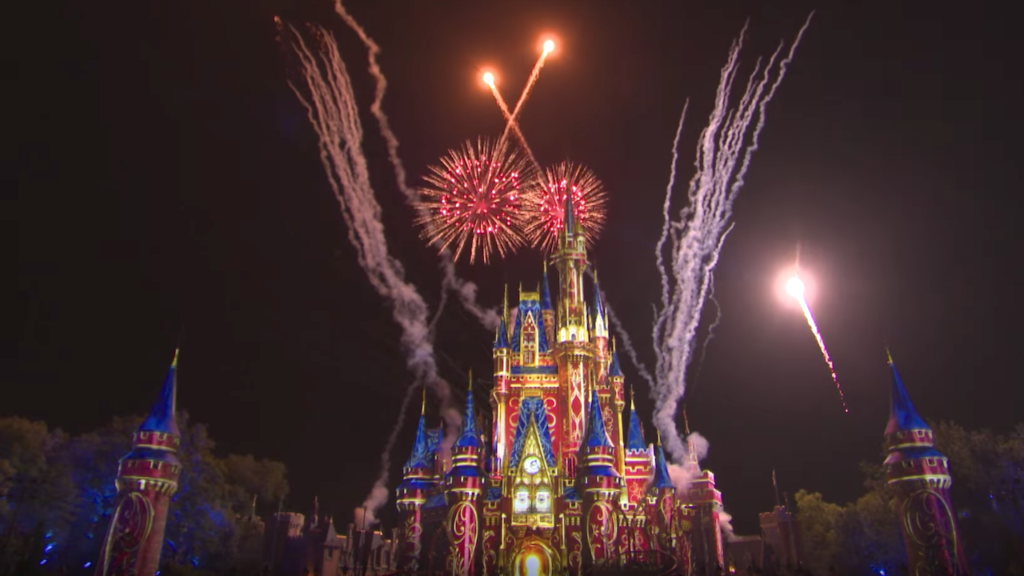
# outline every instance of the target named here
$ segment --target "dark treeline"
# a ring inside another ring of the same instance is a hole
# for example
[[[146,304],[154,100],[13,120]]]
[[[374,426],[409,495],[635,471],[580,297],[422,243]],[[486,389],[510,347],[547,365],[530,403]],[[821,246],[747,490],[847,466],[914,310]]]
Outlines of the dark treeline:
[[[41,423],[13,417],[0,418],[0,575],[92,574],[115,503],[116,491],[115,480],[119,458],[130,451],[132,432],[140,425],[142,417],[117,418],[100,430],[72,436]],[[183,443],[178,455],[183,465],[179,488],[171,504],[162,556],[163,575],[197,573],[257,573],[261,563],[261,523],[253,518],[255,501],[265,513],[275,509],[287,495],[286,467],[281,462],[254,459],[252,455],[218,457],[205,425],[189,422],[187,414],[178,414]]]

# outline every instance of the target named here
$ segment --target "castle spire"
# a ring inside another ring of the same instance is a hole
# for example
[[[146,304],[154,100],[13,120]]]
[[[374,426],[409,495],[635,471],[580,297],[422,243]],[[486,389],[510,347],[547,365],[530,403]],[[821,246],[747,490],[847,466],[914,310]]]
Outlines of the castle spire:
[[[652,487],[656,489],[675,489],[667,468],[666,460],[659,431],[657,434],[657,443],[655,449],[655,471],[652,483]]]
[[[462,433],[455,443],[455,447],[469,448],[467,447],[479,448],[479,436],[476,425],[473,402],[472,379],[472,369],[469,369],[469,380],[466,398],[466,410],[463,424]]]
[[[890,415],[885,431],[887,435],[898,431],[917,430],[930,430],[930,428],[918,414],[915,409],[906,391],[899,373],[893,361],[890,351],[886,348],[888,362],[891,372],[890,403]]]
[[[608,438],[600,405],[598,394],[596,388],[592,392],[590,411],[588,426],[589,431],[587,441],[587,446],[592,448],[599,447],[613,448]]]
[[[596,268],[593,273],[594,287],[594,301],[593,336],[596,338],[609,338],[608,329],[606,319],[606,315],[602,301]]]
[[[546,257],[543,262],[543,272],[540,290],[541,294],[541,307],[543,311],[553,310],[549,287]]]
[[[181,436],[175,417],[177,380],[176,376],[179,351],[177,348],[169,368],[159,397],[152,407],[148,416],[138,430],[166,433],[176,436]]]
[[[572,204],[572,190],[567,188],[565,201],[563,222],[564,226],[564,234],[568,236],[575,235],[577,227],[575,217],[574,208]]]
[[[643,429],[635,410],[635,405],[632,398],[632,392],[631,390],[630,407],[630,423],[626,449],[629,451],[642,451],[647,449],[643,436]]]

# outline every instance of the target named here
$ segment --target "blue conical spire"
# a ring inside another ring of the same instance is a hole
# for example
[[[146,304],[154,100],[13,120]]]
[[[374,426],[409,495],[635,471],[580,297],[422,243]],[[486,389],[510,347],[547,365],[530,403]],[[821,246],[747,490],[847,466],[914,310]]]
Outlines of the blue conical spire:
[[[425,404],[426,388],[424,385],[423,392],[423,398],[421,408],[421,414],[418,424],[412,452],[409,458],[405,464],[405,468],[430,468],[431,464],[430,459],[432,455],[425,426]]]
[[[629,451],[642,451],[646,449],[646,445],[643,436],[641,424],[635,410],[634,404],[631,398],[630,409],[630,422],[626,449]]]
[[[615,377],[625,377],[621,370],[620,364],[618,358],[617,351],[612,351],[611,360],[609,365],[608,376]]]
[[[592,390],[592,395],[588,427],[589,429],[587,442],[587,446],[592,448],[601,447],[613,448],[608,438],[601,410],[599,399],[596,388]]]
[[[550,294],[546,260],[545,258],[543,268],[543,277],[541,285],[541,291],[540,295],[541,301],[541,309],[545,311],[549,310],[553,310],[553,307]]]
[[[887,348],[888,363],[891,370],[890,407],[890,415],[885,434],[889,434],[899,431],[931,429],[918,414],[915,409],[906,391],[901,378]]]
[[[494,349],[510,348],[510,346],[507,335],[507,324],[504,315],[500,320],[496,333],[494,345]]]
[[[176,436],[181,436],[175,417],[176,401],[176,376],[178,357],[178,350],[176,349],[175,354],[169,369],[159,397],[153,406],[148,416],[138,430],[164,433]]]
[[[663,447],[662,447],[659,433],[658,442],[655,448],[655,471],[652,486],[657,489],[668,488],[674,488],[672,481],[667,469],[667,465]]]
[[[455,447],[466,447],[479,448],[480,444],[479,435],[477,431],[476,423],[473,404],[472,385],[472,371],[469,372],[469,385],[466,397],[466,410],[461,434],[455,443]]]

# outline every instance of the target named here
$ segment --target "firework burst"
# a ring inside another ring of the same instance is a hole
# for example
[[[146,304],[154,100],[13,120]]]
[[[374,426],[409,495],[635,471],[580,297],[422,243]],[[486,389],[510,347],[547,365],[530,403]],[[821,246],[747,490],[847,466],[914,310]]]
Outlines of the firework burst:
[[[470,263],[474,262],[478,253],[486,264],[496,250],[500,257],[524,244],[521,228],[521,187],[529,187],[534,175],[525,156],[510,146],[482,139],[475,142],[467,141],[461,149],[453,150],[440,159],[440,165],[431,166],[421,193],[417,223],[423,226],[422,236],[443,250],[451,246],[454,251],[453,260],[457,260],[469,243]]]
[[[558,235],[564,226],[564,210],[566,195],[571,194],[574,213],[585,231],[588,245],[592,246],[602,229],[606,216],[607,193],[601,182],[592,171],[585,167],[566,161],[545,170],[541,182],[530,188],[524,196],[523,213],[524,233],[534,247],[539,247],[546,252],[552,252],[557,246]]]

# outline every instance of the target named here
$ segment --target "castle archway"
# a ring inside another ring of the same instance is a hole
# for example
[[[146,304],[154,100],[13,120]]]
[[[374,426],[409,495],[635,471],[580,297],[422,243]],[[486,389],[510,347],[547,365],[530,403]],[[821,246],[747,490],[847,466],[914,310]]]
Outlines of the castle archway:
[[[551,576],[561,573],[561,565],[558,557],[547,541],[534,538],[523,541],[513,558],[513,576]]]

